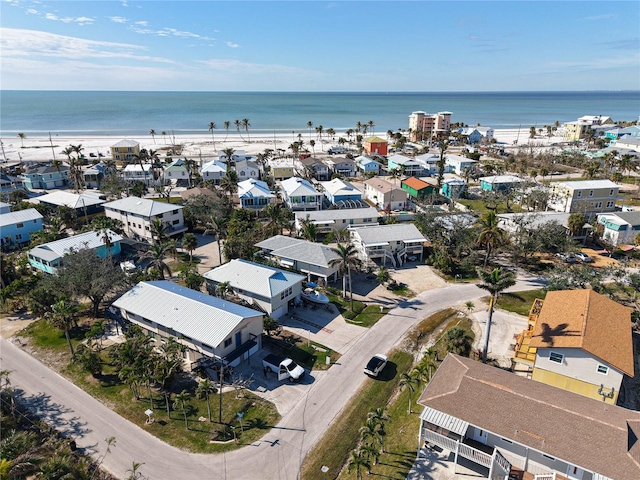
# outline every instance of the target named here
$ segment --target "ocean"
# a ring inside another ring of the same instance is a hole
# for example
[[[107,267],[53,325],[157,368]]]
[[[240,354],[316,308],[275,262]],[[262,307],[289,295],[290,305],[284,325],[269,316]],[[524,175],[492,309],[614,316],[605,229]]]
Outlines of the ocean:
[[[15,137],[20,131],[28,137],[58,133],[73,136],[148,135],[152,128],[159,135],[163,132],[178,134],[200,134],[209,132],[209,121],[216,124],[214,135],[226,132],[224,122],[230,122],[229,133],[236,133],[235,120],[249,119],[249,133],[309,133],[308,122],[312,123],[311,132],[315,134],[315,128],[322,125],[324,131],[331,127],[338,132],[373,121],[373,133],[384,134],[389,130],[408,129],[408,116],[414,111],[433,113],[440,111],[452,112],[452,122],[462,122],[471,125],[481,125],[499,129],[550,125],[572,121],[584,115],[602,115],[611,117],[615,121],[637,121],[640,115],[640,91],[550,92],[530,92],[368,93],[184,92],[40,91],[0,91],[0,137]]]

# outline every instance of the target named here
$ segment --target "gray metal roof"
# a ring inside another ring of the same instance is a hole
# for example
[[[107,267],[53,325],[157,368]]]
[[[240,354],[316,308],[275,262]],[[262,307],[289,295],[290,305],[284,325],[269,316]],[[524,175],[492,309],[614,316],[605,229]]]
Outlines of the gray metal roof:
[[[181,334],[215,348],[223,342],[244,319],[254,317],[262,317],[261,312],[166,281],[152,281],[139,283],[113,303],[114,307],[121,308],[165,327],[173,329],[177,335]]]
[[[234,259],[229,262],[211,270],[202,276],[217,283],[228,282],[232,288],[240,288],[245,291],[259,295],[266,298],[273,298],[297,283],[301,283],[306,277],[301,275],[275,268],[243,260]]]
[[[364,245],[371,244],[379,244],[383,242],[401,241],[408,242],[414,242],[418,241],[425,242],[426,238],[422,235],[415,225],[409,224],[396,224],[354,228],[352,232],[359,236]]]
[[[429,407],[425,407],[423,411],[420,415],[421,419],[429,423],[433,424],[460,435],[465,435],[469,425],[469,423],[453,416],[444,413]]]
[[[332,260],[340,256],[328,246],[304,240],[278,235],[254,245],[260,248],[268,250],[275,256],[293,260],[327,268]]]
[[[319,193],[308,180],[298,177],[292,177],[285,180],[281,181],[281,185],[282,189],[289,197],[293,196],[312,195],[318,195]]]
[[[304,220],[308,216],[311,221],[338,220],[346,219],[344,220],[367,218],[379,219],[380,215],[376,208],[370,207],[366,208],[340,209],[312,211],[295,212],[296,220]]]
[[[98,248],[105,245],[103,232],[98,231],[92,231],[40,245],[31,249],[29,253],[37,257],[50,260],[62,257],[72,251],[80,250],[85,248],[92,249]],[[123,237],[110,230],[106,230],[112,243],[121,241]],[[52,252],[56,255],[54,257],[48,252]]]
[[[42,219],[42,215],[34,208],[27,209],[11,212],[0,214],[0,227],[5,227],[9,225],[13,225],[17,223],[25,222],[40,219]]]
[[[136,214],[146,217],[150,217],[169,212],[178,209],[182,209],[183,206],[132,196],[104,204],[104,207],[115,210],[121,210],[129,213]]]
[[[101,199],[94,195],[80,194],[64,191],[57,191],[36,197],[35,200],[41,203],[46,203],[59,206],[66,206],[73,209],[77,209],[97,205],[105,204],[105,200]]]
[[[270,191],[266,182],[260,180],[254,179],[249,179],[238,183],[238,198],[275,198],[276,196]]]

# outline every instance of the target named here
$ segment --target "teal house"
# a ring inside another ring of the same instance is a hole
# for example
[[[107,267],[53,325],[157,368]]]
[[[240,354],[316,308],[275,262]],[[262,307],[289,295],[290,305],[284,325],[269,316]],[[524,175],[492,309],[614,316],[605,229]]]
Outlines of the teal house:
[[[98,257],[104,258],[110,255],[117,257],[121,251],[121,236],[110,230],[104,231],[93,231],[48,243],[35,247],[28,252],[28,260],[32,268],[50,274],[56,274],[59,268],[63,265],[64,257],[76,251],[87,248],[93,250]],[[106,239],[107,235],[110,245],[109,250],[107,250]]]
[[[67,166],[54,167],[49,165],[35,168],[30,170],[23,174],[24,180],[24,187],[28,189],[52,189],[64,187],[70,184],[70,168]]]
[[[0,215],[0,240],[3,250],[15,248],[25,245],[30,241],[30,233],[43,230],[42,215],[34,208],[11,212],[4,211]]]
[[[494,176],[480,177],[480,186],[483,191],[497,192],[510,190],[516,188],[524,183],[524,179],[511,175],[496,175]]]
[[[465,196],[467,185],[465,181],[460,179],[452,179],[444,182],[441,188],[441,192],[445,197],[450,198],[460,198]]]

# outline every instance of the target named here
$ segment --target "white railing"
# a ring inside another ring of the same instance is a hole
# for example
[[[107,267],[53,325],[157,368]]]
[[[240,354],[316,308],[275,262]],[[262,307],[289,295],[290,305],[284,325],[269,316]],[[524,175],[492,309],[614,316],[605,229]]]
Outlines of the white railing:
[[[534,476],[534,480],[556,480],[556,472],[549,474],[538,474]]]
[[[458,454],[459,455],[485,467],[490,468],[492,460],[492,456],[474,448],[460,442]]]
[[[456,448],[457,440],[449,438],[428,429],[423,429],[423,438],[430,443],[434,444],[442,448],[450,451],[455,452]]]
[[[494,463],[502,472],[497,472],[500,479],[501,478],[505,478],[509,475],[511,468],[511,463],[497,450],[499,449],[494,449],[493,459]],[[495,469],[491,469],[495,471]]]
[[[444,449],[454,452],[458,449],[458,455],[468,459],[483,466],[490,468],[492,460],[492,456],[460,442],[427,429],[423,429],[423,438],[430,443],[432,443]]]

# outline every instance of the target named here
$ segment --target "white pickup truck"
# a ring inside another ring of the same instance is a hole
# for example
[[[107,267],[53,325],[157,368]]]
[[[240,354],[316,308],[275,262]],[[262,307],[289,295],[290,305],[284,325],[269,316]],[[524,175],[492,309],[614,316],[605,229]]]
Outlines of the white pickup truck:
[[[262,360],[263,368],[265,369],[265,373],[274,372],[276,373],[280,381],[288,378],[292,382],[301,380],[305,374],[304,368],[296,364],[292,359],[280,357],[273,354],[269,354]]]

